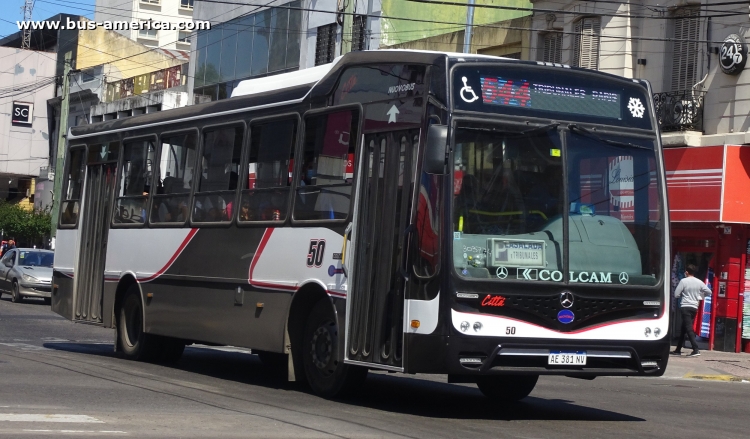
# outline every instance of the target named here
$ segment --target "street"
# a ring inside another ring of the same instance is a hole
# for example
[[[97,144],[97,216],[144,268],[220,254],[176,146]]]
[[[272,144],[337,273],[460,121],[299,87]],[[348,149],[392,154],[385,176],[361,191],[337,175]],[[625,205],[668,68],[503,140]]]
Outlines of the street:
[[[263,368],[259,360],[244,349],[189,346],[179,363],[171,366],[126,361],[113,352],[113,330],[71,323],[54,314],[41,300],[12,304],[7,293],[0,301],[0,435],[10,437],[312,437],[378,437],[451,438],[456,437],[595,438],[608,437],[669,438],[746,438],[750,384],[742,381],[718,381],[675,378],[599,378],[589,381],[560,377],[542,377],[530,397],[512,406],[491,404],[473,385],[446,384],[446,376],[411,376],[372,372],[359,395],[344,401],[329,401],[310,394],[306,389],[285,382]]]

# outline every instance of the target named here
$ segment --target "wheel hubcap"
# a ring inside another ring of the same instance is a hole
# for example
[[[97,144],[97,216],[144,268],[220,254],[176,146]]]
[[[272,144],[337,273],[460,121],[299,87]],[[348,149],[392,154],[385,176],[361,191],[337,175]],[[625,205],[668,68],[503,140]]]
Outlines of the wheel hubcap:
[[[329,327],[332,324],[329,322],[319,327],[314,333],[311,342],[311,352],[312,360],[316,367],[323,372],[333,373],[333,371],[328,369],[331,364],[333,341]]]

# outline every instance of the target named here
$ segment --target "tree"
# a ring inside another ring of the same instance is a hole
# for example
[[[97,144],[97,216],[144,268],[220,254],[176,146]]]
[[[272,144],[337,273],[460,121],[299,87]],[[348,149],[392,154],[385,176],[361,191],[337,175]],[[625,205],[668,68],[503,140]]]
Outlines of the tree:
[[[0,227],[3,231],[3,240],[12,237],[17,241],[19,246],[29,246],[36,245],[40,247],[46,246],[47,240],[50,235],[51,229],[51,215],[48,209],[44,210],[27,210],[17,204],[13,204],[4,202],[0,202]]]

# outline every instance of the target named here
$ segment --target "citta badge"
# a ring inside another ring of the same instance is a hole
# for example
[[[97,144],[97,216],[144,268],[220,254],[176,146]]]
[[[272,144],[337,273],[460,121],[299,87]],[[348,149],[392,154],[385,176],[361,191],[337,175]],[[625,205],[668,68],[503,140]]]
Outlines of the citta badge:
[[[738,75],[744,68],[746,64],[748,51],[747,45],[743,37],[737,34],[731,34],[725,38],[720,49],[719,56],[719,62],[721,70],[726,74],[731,75]]]

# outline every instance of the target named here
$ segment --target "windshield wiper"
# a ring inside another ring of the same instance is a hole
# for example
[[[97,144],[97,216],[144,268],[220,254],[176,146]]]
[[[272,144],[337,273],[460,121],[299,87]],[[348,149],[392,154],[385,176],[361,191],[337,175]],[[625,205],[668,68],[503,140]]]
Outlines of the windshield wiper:
[[[621,142],[603,138],[596,134],[590,131],[575,124],[569,124],[568,129],[573,132],[577,132],[585,136],[602,142],[608,145],[624,148],[633,148],[644,149],[649,151],[653,151],[653,148],[648,147],[627,142]]]
[[[557,128],[561,124],[557,123],[552,123],[547,125],[535,127],[529,129],[524,131],[510,131],[506,129],[471,127],[460,127],[461,129],[493,133],[500,133],[505,134],[511,136],[522,136],[531,134],[547,132]]]

